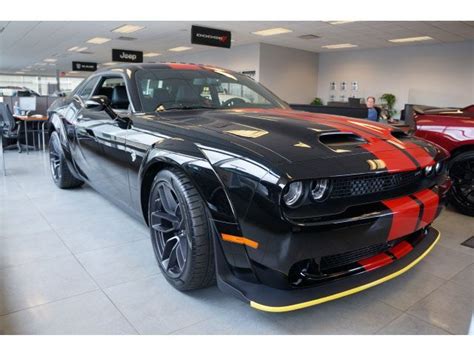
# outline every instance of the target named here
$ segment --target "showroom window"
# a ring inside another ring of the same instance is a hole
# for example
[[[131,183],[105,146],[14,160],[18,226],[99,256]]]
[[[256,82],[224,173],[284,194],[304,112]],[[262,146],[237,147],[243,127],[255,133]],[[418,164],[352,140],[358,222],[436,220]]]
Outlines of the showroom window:
[[[53,94],[57,89],[56,77],[50,76],[41,76],[19,75],[0,75],[0,86],[14,86],[25,87],[39,93],[39,94],[44,96]],[[83,80],[83,78],[61,77],[60,79],[60,90],[67,92],[74,90]],[[11,92],[5,91],[2,93],[6,96],[11,96]]]

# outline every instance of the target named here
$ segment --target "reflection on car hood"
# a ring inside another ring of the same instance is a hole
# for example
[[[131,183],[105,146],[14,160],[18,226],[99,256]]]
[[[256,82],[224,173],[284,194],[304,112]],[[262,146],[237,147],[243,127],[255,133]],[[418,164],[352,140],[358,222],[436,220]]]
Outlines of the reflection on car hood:
[[[331,159],[348,159],[352,156],[365,155],[368,160],[382,156],[386,158],[388,164],[392,160],[410,160],[401,150],[411,151],[416,150],[421,158],[420,165],[425,165],[432,161],[432,156],[425,151],[424,155],[418,151],[423,150],[414,139],[406,137],[398,139],[392,135],[393,127],[363,120],[337,116],[282,109],[235,109],[231,110],[198,110],[164,113],[160,114],[159,122],[172,126],[189,134],[189,139],[206,136],[210,142],[217,141],[221,144],[244,148],[274,163],[287,164],[312,160]],[[403,164],[392,164],[393,170],[403,170]]]

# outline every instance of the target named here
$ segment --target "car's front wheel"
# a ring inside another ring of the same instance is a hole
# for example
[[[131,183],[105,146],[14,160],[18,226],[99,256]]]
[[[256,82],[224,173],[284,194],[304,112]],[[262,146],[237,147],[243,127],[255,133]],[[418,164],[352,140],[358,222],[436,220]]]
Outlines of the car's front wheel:
[[[49,158],[51,175],[53,180],[58,187],[62,189],[77,187],[82,185],[83,181],[79,180],[73,176],[67,164],[58,134],[55,130],[50,136],[49,147]]]
[[[449,202],[460,212],[470,216],[474,216],[474,151],[468,151],[454,156],[451,160],[449,166],[450,166],[450,170],[449,174],[453,182],[453,185],[449,193]]]
[[[185,174],[180,170],[173,168],[162,170],[155,176],[150,193],[149,204],[149,225],[154,252],[159,266],[168,282],[176,288],[182,291],[207,287],[215,282],[215,266],[213,252],[212,236],[213,230],[206,206],[199,193]]]

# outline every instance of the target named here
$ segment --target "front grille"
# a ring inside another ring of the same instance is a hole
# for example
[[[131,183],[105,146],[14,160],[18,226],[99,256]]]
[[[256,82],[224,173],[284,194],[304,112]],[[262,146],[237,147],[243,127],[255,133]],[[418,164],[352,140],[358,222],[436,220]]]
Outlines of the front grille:
[[[321,271],[325,272],[324,271],[336,268],[353,263],[360,260],[376,255],[385,251],[392,247],[394,243],[392,242],[385,242],[383,243],[377,244],[344,253],[331,255],[322,257],[320,264]]]
[[[385,192],[398,189],[417,182],[422,178],[422,174],[419,170],[415,171],[396,173],[384,173],[376,175],[369,175],[357,177],[345,177],[332,179],[332,190],[330,196],[332,198],[342,198],[365,195],[376,193]]]

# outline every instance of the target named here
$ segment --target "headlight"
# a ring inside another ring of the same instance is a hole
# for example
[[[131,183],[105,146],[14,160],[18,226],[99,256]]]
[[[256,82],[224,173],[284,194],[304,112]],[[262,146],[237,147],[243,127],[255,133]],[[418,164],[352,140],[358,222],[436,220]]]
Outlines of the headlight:
[[[312,182],[311,187],[311,195],[312,199],[316,201],[322,199],[324,196],[328,186],[328,180],[326,179],[320,179]]]
[[[433,171],[433,165],[429,165],[431,166],[426,166],[424,170],[425,176],[427,176],[431,175],[431,174]]]
[[[442,172],[443,168],[443,162],[437,162],[435,166],[435,173],[438,175]]]
[[[303,194],[303,183],[299,181],[300,182],[293,182],[289,184],[288,190],[283,196],[284,203],[288,206],[293,206],[299,201]]]

